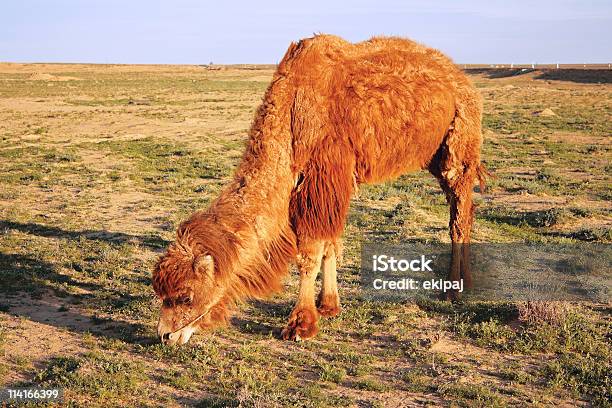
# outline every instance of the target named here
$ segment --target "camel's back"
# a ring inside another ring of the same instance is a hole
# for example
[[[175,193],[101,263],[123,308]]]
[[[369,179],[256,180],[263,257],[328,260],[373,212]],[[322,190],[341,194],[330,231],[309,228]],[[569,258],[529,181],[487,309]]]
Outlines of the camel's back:
[[[357,182],[374,182],[394,177],[405,172],[426,168],[440,146],[463,98],[480,98],[467,77],[450,59],[440,52],[406,39],[388,37],[374,38],[354,45],[338,37],[324,35],[301,41],[290,56],[290,63],[284,66],[294,88],[311,92],[307,120],[316,124],[317,118],[327,130],[320,132],[322,140],[334,138],[335,144],[346,144],[355,155]]]
[[[462,71],[455,65],[451,59],[436,49],[428,47],[408,39],[396,37],[374,37],[369,40],[353,44],[339,37],[331,35],[319,35],[299,42],[309,52],[304,57],[304,64],[310,64],[310,70],[306,67],[300,67],[306,75],[311,74],[314,79],[321,79],[321,74],[328,70],[340,71],[353,78],[343,78],[349,81],[359,74],[369,73],[375,75],[391,75],[409,82],[420,81],[425,79],[440,81],[453,88],[457,86],[471,86],[470,82]]]

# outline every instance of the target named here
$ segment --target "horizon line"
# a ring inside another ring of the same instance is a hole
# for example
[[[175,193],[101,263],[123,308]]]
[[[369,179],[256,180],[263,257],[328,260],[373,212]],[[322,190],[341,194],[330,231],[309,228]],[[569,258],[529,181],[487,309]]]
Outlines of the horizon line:
[[[261,66],[278,65],[279,63],[260,62],[256,63],[249,62],[231,63],[166,63],[162,62],[158,63],[153,63],[147,62],[143,63],[139,62],[135,63],[127,62],[93,62],[39,61],[4,61],[0,60],[0,64],[16,64],[31,65],[44,64],[67,65],[127,65],[158,66],[173,66],[177,65],[184,66],[238,66],[242,65]],[[452,62],[459,66],[484,66],[492,68],[510,68],[510,64],[517,67],[530,66],[554,66],[558,64],[559,66],[576,65],[590,66],[597,65],[605,65],[612,66],[612,61],[602,62],[475,62]]]

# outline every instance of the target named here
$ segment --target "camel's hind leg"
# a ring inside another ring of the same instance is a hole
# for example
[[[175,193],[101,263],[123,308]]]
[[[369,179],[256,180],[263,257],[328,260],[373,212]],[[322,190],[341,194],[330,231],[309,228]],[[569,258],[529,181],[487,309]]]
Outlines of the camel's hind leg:
[[[452,125],[442,145],[428,168],[439,181],[441,186],[445,193],[450,209],[449,229],[452,246],[452,256],[448,279],[455,281],[463,279],[464,288],[471,288],[472,280],[470,265],[470,237],[474,218],[473,187],[481,169],[480,158],[481,133],[480,122],[480,107],[476,104],[459,109]],[[455,299],[460,296],[456,291],[445,294],[448,299]]]
[[[328,317],[333,317],[338,315],[341,311],[337,283],[337,273],[336,269],[338,260],[341,256],[341,243],[338,239],[336,242],[329,241],[325,243],[323,259],[323,272],[322,287],[317,300],[317,307],[320,315]]]
[[[448,280],[455,281],[463,280],[463,288],[472,288],[472,279],[470,265],[470,237],[474,219],[474,206],[472,198],[472,188],[477,174],[467,171],[458,176],[456,180],[449,180],[443,176],[439,181],[446,195],[450,210],[449,230],[450,234],[452,255],[450,267],[448,276]],[[445,294],[447,299],[454,300],[459,297],[459,293],[454,290]]]
[[[441,183],[445,191],[450,208],[450,216],[449,227],[452,246],[452,256],[451,267],[449,273],[449,280],[456,281],[463,278],[463,285],[466,289],[472,287],[472,279],[470,265],[470,238],[474,217],[474,207],[472,197],[473,184],[476,176],[466,172],[456,184],[450,185],[446,179]],[[451,292],[448,297],[453,299],[458,297],[456,292]]]

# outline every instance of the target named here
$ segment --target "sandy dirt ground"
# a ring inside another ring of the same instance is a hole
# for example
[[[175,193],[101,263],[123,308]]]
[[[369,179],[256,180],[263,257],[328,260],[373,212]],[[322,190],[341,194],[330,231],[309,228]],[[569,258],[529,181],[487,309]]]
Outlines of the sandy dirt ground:
[[[180,349],[163,348],[154,337],[158,305],[150,286],[151,267],[183,219],[215,198],[240,159],[249,126],[273,73],[272,67],[148,66],[2,63],[0,75],[0,386],[58,386],[66,389],[66,400],[77,406],[355,406],[359,407],[456,406],[610,406],[610,304],[574,304],[552,322],[545,316],[535,324],[521,320],[521,304],[507,302],[387,304],[362,299],[358,273],[360,242],[368,238],[389,241],[447,242],[448,209],[434,179],[425,173],[411,174],[380,186],[365,186],[354,199],[345,235],[346,255],[339,272],[343,313],[336,319],[322,320],[320,336],[307,343],[285,343],[278,338],[297,291],[295,272],[287,279],[286,290],[267,301],[243,304],[230,327],[195,337],[193,344]],[[473,238],[477,242],[611,243],[611,184],[612,87],[608,71],[561,70],[556,72],[476,69],[468,71],[485,99],[483,159],[495,175],[486,193],[477,191],[478,213]]]

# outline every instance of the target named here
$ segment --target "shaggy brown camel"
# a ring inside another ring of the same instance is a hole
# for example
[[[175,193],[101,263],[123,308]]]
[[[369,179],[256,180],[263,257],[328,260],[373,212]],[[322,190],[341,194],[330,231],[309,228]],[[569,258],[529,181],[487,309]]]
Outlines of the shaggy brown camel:
[[[468,252],[461,244],[469,242],[473,216],[472,191],[476,177],[483,181],[484,169],[480,163],[481,129],[481,98],[466,76],[442,53],[405,39],[378,37],[355,45],[335,36],[319,35],[291,44],[279,65],[250,130],[247,149],[232,181],[208,209],[194,214],[179,227],[176,240],[158,262],[153,273],[153,289],[163,301],[158,328],[162,342],[184,344],[196,330],[208,328],[227,320],[234,305],[244,298],[262,298],[279,289],[290,261],[296,260],[300,276],[298,301],[282,334],[283,339],[306,339],[317,334],[319,316],[335,316],[340,310],[336,278],[336,262],[351,196],[359,184],[380,182],[410,171],[428,169],[440,182],[450,206],[450,234],[453,245],[450,279],[464,278],[469,287]],[[323,272],[322,289],[315,304],[315,280],[322,266]]]

